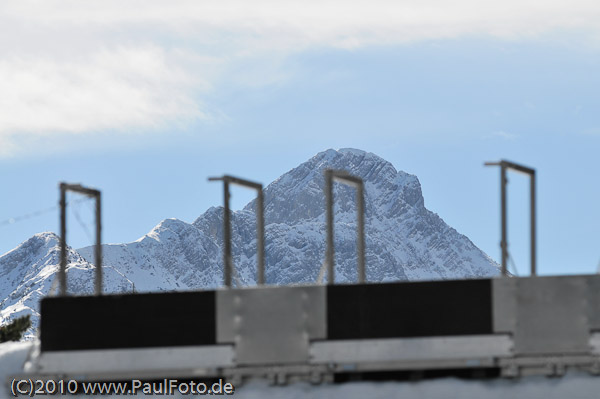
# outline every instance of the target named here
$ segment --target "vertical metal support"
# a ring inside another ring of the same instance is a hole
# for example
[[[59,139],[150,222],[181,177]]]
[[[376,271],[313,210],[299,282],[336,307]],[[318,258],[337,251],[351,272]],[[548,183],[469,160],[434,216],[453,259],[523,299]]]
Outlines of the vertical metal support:
[[[358,263],[358,277],[359,283],[364,283],[366,280],[365,255],[365,240],[364,233],[365,229],[364,224],[364,188],[363,184],[359,184],[361,185],[357,185],[356,195],[357,209],[357,241]]]
[[[502,164],[500,169],[501,177],[501,241],[500,245],[501,249],[501,267],[502,275],[507,276],[508,249],[507,234],[507,181],[506,167]]]
[[[264,196],[262,188],[258,192],[256,206],[257,240],[257,283],[261,285],[265,284],[265,265],[264,256],[265,258],[264,249],[264,238],[265,234],[264,225]]]
[[[326,259],[328,274],[328,284],[335,284],[335,278],[334,234],[334,226],[333,205],[334,201],[333,184],[334,180],[356,187],[357,219],[357,262],[358,282],[363,284],[366,280],[365,253],[364,226],[364,186],[361,178],[351,175],[347,171],[339,170],[326,169],[324,173],[325,175],[326,217],[326,246]]]
[[[233,265],[231,245],[231,235],[230,206],[229,201],[230,197],[229,184],[235,184],[255,189],[257,191],[256,212],[257,222],[256,220],[257,230],[257,284],[261,285],[265,283],[264,240],[264,200],[262,184],[249,181],[231,176],[225,175],[221,177],[212,177],[207,180],[212,181],[223,181],[224,193],[223,242],[224,283],[225,287],[230,288],[232,284],[233,269]]]
[[[231,287],[232,281],[232,270],[231,239],[230,209],[229,181],[224,181],[223,186],[224,192],[224,201],[223,230],[224,250],[223,254],[224,270],[224,285],[227,287]]]
[[[535,276],[537,272],[536,257],[536,194],[535,196],[536,184],[535,169],[523,166],[509,161],[502,160],[498,162],[487,162],[483,164],[486,166],[500,166],[501,196],[501,243],[500,243],[502,255],[502,276],[508,276],[507,263],[509,254],[508,250],[507,229],[507,170],[510,169],[530,176],[530,249],[531,275]]]
[[[60,262],[58,278],[59,278],[59,291],[61,296],[65,296],[67,293],[66,268],[67,264],[66,241],[66,183],[60,183],[60,199],[59,203],[60,207]]]
[[[536,179],[535,170],[532,169],[532,173],[530,175],[530,236],[531,254],[530,252],[531,260],[531,275],[534,276],[537,274],[536,256],[536,189]]]
[[[96,225],[96,233],[95,256],[96,271],[95,286],[95,295],[102,295],[103,278],[102,267],[102,257],[101,234],[102,230],[101,215],[101,195],[99,191],[96,197],[96,207],[95,211]]]
[[[60,198],[59,202],[60,208],[60,263],[58,276],[59,282],[60,295],[63,296],[67,295],[67,281],[66,270],[67,266],[66,221],[66,191],[73,191],[91,197],[95,198],[96,202],[95,214],[96,224],[96,240],[94,253],[96,270],[95,275],[95,295],[101,295],[102,291],[102,258],[101,235],[102,228],[101,219],[101,191],[84,187],[79,184],[74,184],[60,183],[59,187],[60,191]]]
[[[325,172],[325,186],[326,208],[326,256],[328,284],[334,284],[335,279],[334,254],[334,231],[333,208],[333,170],[327,169]]]

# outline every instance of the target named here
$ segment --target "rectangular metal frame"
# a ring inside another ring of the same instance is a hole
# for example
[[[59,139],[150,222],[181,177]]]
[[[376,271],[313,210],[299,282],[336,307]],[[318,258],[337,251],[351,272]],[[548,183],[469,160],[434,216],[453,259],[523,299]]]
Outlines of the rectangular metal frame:
[[[95,295],[101,295],[102,291],[102,258],[101,235],[102,226],[101,223],[101,191],[85,187],[80,184],[69,184],[62,182],[60,184],[60,228],[61,232],[60,237],[60,264],[58,276],[59,280],[60,295],[64,296],[67,295],[67,285],[66,270],[67,262],[66,239],[66,195],[67,191],[71,191],[91,197],[95,198],[96,239],[95,250],[95,264],[96,268],[95,289]]]
[[[257,284],[261,285],[265,283],[264,245],[264,205],[263,188],[262,184],[239,178],[227,175],[220,177],[214,177],[208,178],[208,181],[223,181],[224,195],[223,239],[224,241],[223,245],[224,249],[223,253],[224,271],[224,285],[229,288],[232,284],[233,265],[231,251],[231,235],[230,206],[229,201],[230,197],[229,184],[233,184],[254,189],[257,191],[256,217],[257,233]]]
[[[535,194],[536,178],[535,169],[524,166],[506,160],[502,160],[498,162],[485,162],[483,166],[500,166],[501,202],[501,232],[502,236],[501,241],[502,265],[502,275],[507,276],[508,245],[507,238],[507,185],[508,181],[506,175],[507,170],[513,170],[530,176],[530,241],[531,275],[535,276],[537,272],[536,267],[536,217]]]
[[[357,216],[357,254],[358,282],[363,284],[366,280],[365,256],[364,221],[364,185],[361,178],[354,176],[343,170],[326,169],[324,172],[325,176],[325,182],[327,237],[326,259],[328,274],[328,284],[335,284],[334,231],[334,224],[333,205],[334,201],[333,186],[334,181],[346,184],[356,188]]]

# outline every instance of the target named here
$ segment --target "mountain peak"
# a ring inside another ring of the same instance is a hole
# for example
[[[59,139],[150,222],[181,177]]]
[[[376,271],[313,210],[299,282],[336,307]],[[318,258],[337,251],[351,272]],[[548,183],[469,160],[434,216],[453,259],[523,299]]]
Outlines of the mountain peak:
[[[339,169],[361,178],[365,184],[366,215],[371,214],[376,208],[406,211],[410,207],[423,207],[424,202],[419,181],[416,176],[397,170],[391,163],[376,155],[359,149],[343,148],[338,150],[330,149],[320,152],[305,162],[281,176],[265,188],[265,208],[268,219],[267,223],[271,222],[292,224],[324,214],[325,208],[324,187],[325,181],[323,172],[327,169]],[[337,204],[345,211],[350,211],[354,205],[353,189],[336,183],[334,188]],[[245,206],[244,210],[254,210],[254,201]]]
[[[323,165],[332,168],[338,164],[346,166],[354,165],[363,162],[371,165],[376,164],[384,165],[395,172],[397,172],[391,163],[373,153],[359,149],[351,148],[342,148],[337,150],[333,149],[328,149],[318,153],[306,162],[312,164]]]
[[[363,156],[368,153],[363,150],[352,148],[341,148],[336,151],[345,154],[351,154],[361,156]]]
[[[60,244],[60,237],[56,234],[52,232],[40,232],[42,233],[37,233],[25,241],[20,244],[15,248],[1,256],[4,257],[9,258],[13,256],[19,256],[23,253],[34,253],[43,252],[44,254]]]

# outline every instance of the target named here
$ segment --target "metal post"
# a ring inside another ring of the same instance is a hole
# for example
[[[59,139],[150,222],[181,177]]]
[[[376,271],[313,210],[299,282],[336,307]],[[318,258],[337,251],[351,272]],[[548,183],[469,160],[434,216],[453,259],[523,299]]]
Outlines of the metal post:
[[[531,174],[530,183],[530,231],[531,235],[530,239],[531,251],[531,275],[534,276],[537,274],[536,256],[536,205],[535,207],[536,199],[536,181],[535,170],[533,170]]]
[[[507,201],[506,194],[507,184],[506,167],[502,164],[500,169],[501,177],[501,244],[500,242],[501,249],[501,265],[502,275],[505,276],[507,275],[507,262],[508,254],[507,231]]]
[[[257,283],[261,285],[265,284],[265,272],[264,249],[264,237],[265,233],[264,228],[264,197],[262,187],[258,192],[256,206],[257,242]]]
[[[224,181],[224,214],[223,218],[224,250],[223,257],[224,255],[224,283],[227,288],[231,287],[232,279],[232,268],[231,245],[231,236],[230,213],[230,208],[229,201],[230,197],[229,192],[229,185],[228,181]]]
[[[366,280],[365,253],[364,221],[365,216],[364,213],[364,188],[362,184],[357,187],[356,195],[357,201],[357,240],[358,262],[358,277],[359,283],[364,283]]]
[[[326,232],[327,236],[326,241],[326,258],[328,277],[328,284],[333,285],[335,280],[334,261],[334,237],[333,214],[333,204],[334,200],[333,187],[333,170],[325,170],[325,185],[326,207]]]
[[[359,177],[353,176],[342,170],[338,170],[326,169],[325,174],[326,217],[327,224],[326,229],[327,239],[326,260],[328,271],[328,284],[334,284],[335,263],[334,254],[334,226],[333,205],[334,201],[333,186],[333,180],[335,180],[356,187],[357,217],[357,270],[359,283],[364,283],[366,279],[365,254],[364,225],[364,186],[362,181]]]
[[[65,296],[67,292],[66,269],[67,264],[66,241],[66,186],[63,182],[60,185],[60,198],[59,202],[60,210],[60,263],[58,276],[59,280],[59,291],[61,296]]]
[[[101,233],[102,229],[101,216],[101,195],[99,191],[96,197],[96,205],[95,214],[96,220],[96,234],[95,257],[96,274],[95,285],[95,295],[102,295],[102,284],[103,280],[102,271],[102,258]]]
[[[257,284],[265,284],[264,237],[264,200],[262,184],[226,175],[220,177],[212,177],[207,180],[212,181],[223,181],[224,187],[224,201],[223,234],[224,244],[223,242],[224,283],[226,287],[230,288],[232,283],[233,267],[233,263],[231,251],[231,234],[230,211],[229,198],[230,200],[229,184],[235,184],[255,189],[257,192],[256,211],[255,209],[257,219],[256,223],[257,227]]]

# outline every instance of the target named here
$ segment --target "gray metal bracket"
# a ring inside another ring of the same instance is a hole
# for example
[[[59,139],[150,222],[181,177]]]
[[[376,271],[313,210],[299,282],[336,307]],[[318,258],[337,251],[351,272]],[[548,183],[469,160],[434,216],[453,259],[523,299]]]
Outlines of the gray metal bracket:
[[[223,219],[224,249],[223,253],[224,269],[224,283],[226,287],[230,288],[232,284],[233,264],[231,250],[231,235],[230,206],[229,202],[230,196],[229,185],[233,184],[257,190],[256,216],[257,234],[257,284],[261,285],[265,283],[264,242],[264,199],[263,195],[262,184],[239,178],[227,175],[220,177],[214,177],[208,178],[208,181],[223,181],[224,195],[224,215]]]
[[[485,162],[483,166],[500,166],[501,202],[501,232],[502,236],[500,245],[502,256],[502,275],[507,276],[508,245],[507,238],[507,185],[508,181],[506,175],[507,170],[512,170],[521,173],[526,174],[530,176],[530,241],[531,275],[536,276],[536,215],[535,194],[536,178],[535,169],[524,166],[506,160],[502,160],[498,162]]]
[[[71,191],[91,197],[95,199],[96,238],[95,251],[95,264],[96,268],[95,287],[95,295],[101,295],[102,291],[102,260],[101,231],[102,227],[101,222],[101,192],[98,190],[84,187],[79,184],[69,184],[61,182],[59,186],[60,194],[60,199],[59,203],[60,209],[60,264],[58,276],[61,296],[67,295],[67,285],[66,270],[67,262],[66,239],[66,195],[67,191]]]
[[[334,201],[333,186],[334,181],[346,184],[356,188],[357,218],[357,252],[358,274],[358,282],[363,284],[366,280],[365,256],[364,221],[364,185],[361,178],[354,176],[343,170],[326,169],[324,172],[325,176],[325,182],[327,237],[326,261],[328,273],[328,284],[334,284],[335,279],[334,264],[334,226],[333,205]]]

